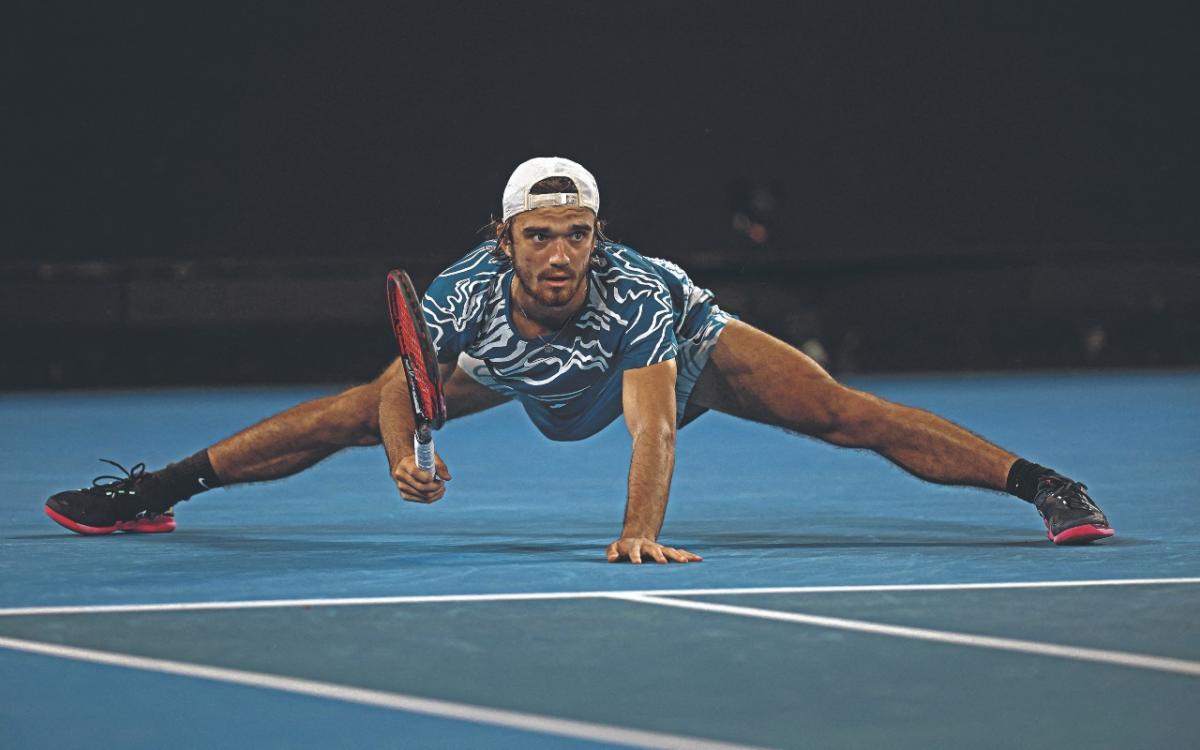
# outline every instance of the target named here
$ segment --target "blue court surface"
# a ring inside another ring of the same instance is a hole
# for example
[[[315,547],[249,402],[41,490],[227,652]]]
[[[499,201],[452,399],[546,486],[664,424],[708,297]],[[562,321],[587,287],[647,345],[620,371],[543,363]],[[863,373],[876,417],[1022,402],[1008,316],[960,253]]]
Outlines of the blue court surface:
[[[850,382],[885,397],[934,410],[1025,456],[1085,481],[1118,530],[1114,539],[1087,547],[1053,547],[1031,505],[997,493],[924,484],[878,458],[710,413],[684,430],[663,541],[704,555],[702,564],[607,564],[602,553],[621,527],[629,438],[619,422],[589,442],[558,445],[541,438],[514,404],[446,425],[438,445],[454,476],[445,499],[430,507],[399,501],[380,448],[349,450],[287,481],[209,492],[178,507],[179,530],[172,534],[83,538],[61,529],[41,513],[44,498],[108,472],[96,457],[160,467],[288,405],[331,392],[331,387],[8,394],[0,397],[0,741],[4,748],[380,747],[1179,748],[1200,745],[1200,372],[871,377]]]

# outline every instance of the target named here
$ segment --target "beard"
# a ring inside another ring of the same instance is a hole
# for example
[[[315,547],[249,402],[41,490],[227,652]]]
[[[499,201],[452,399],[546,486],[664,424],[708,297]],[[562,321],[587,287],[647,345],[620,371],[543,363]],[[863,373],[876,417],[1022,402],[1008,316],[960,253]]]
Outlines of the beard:
[[[586,274],[575,275],[573,271],[560,271],[544,272],[543,276],[552,274],[556,276],[565,273],[571,273],[569,282],[566,286],[559,288],[548,287],[542,283],[540,279],[531,269],[515,266],[516,277],[525,294],[532,299],[540,306],[547,308],[557,308],[566,306],[573,300],[581,287],[586,281]]]

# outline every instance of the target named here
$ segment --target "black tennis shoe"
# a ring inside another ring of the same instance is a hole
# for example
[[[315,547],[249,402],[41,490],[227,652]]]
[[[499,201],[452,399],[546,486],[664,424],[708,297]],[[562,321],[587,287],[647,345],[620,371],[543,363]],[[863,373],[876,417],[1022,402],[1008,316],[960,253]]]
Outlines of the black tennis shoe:
[[[1110,526],[1105,515],[1088,495],[1086,486],[1058,475],[1050,475],[1040,480],[1034,502],[1046,525],[1048,538],[1056,544],[1083,544],[1113,536],[1115,532]]]
[[[154,496],[154,476],[146,472],[144,463],[139,463],[129,470],[113,461],[100,459],[122,470],[125,476],[102,475],[93,479],[93,487],[58,493],[50,497],[45,504],[45,513],[53,520],[66,528],[81,534],[92,535],[108,534],[118,531],[134,533],[163,533],[173,531],[176,527],[173,508],[163,506]]]

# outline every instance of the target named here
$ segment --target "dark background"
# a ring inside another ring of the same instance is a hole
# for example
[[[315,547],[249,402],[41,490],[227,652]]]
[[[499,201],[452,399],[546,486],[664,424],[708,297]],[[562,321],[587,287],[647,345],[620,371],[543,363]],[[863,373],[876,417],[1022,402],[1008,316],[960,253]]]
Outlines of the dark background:
[[[559,154],[579,160],[596,174],[611,235],[644,252],[677,260],[744,318],[821,354],[836,371],[1197,364],[1200,296],[1196,14],[1188,3],[522,2],[417,4],[19,4],[6,36],[3,234],[0,386],[25,387],[363,378],[380,368],[391,352],[379,288],[389,266],[408,265],[422,283],[476,242],[514,165],[531,156]]]

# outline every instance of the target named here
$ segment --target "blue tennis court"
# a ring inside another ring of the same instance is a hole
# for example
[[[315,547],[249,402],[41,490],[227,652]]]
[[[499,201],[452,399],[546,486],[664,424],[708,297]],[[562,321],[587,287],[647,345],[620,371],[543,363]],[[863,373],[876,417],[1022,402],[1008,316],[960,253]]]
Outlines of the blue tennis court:
[[[331,387],[33,393],[0,395],[0,715],[5,747],[779,747],[1185,747],[1200,743],[1200,513],[1200,372],[861,377],[852,385],[950,417],[1001,445],[1085,481],[1118,530],[1113,540],[1075,549],[1050,545],[1034,508],[1006,495],[920,483],[882,460],[710,413],[683,431],[663,540],[704,555],[705,563],[667,566],[609,565],[602,554],[621,526],[629,441],[619,422],[586,443],[554,444],[539,436],[514,404],[451,423],[438,435],[439,449],[455,477],[444,500],[430,507],[400,501],[389,481],[382,449],[353,449],[283,482],[209,492],[177,508],[180,529],[171,534],[80,538],[53,524],[40,509],[46,496],[108,472],[99,457],[158,468],[286,406],[333,391]]]

